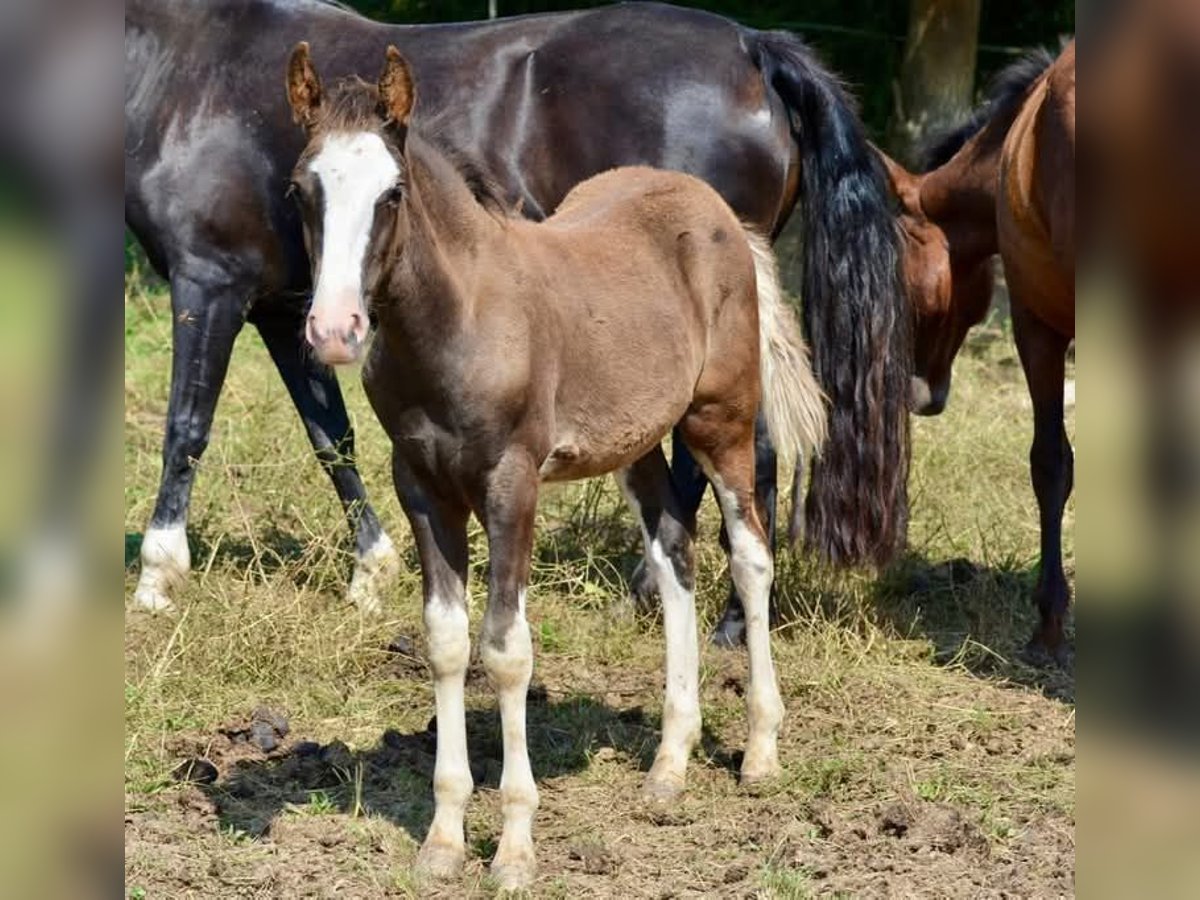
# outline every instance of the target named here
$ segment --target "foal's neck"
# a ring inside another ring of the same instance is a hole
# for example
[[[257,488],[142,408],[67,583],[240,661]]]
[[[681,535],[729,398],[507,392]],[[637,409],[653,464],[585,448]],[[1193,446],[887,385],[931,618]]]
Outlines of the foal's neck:
[[[392,339],[412,343],[424,343],[460,330],[469,322],[478,291],[478,281],[489,253],[503,231],[502,217],[484,208],[454,164],[435,147],[410,132],[406,154],[409,184],[405,199],[408,228],[401,246],[393,248],[394,259],[387,283],[388,315],[381,318],[381,325],[392,332]]]

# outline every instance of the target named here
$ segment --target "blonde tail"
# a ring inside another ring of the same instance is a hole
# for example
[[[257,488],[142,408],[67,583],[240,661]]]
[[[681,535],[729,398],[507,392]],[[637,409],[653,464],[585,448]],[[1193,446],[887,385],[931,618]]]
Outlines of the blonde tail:
[[[780,283],[775,256],[768,242],[746,227],[746,235],[753,254],[757,282],[762,392],[762,409],[772,441],[781,456],[788,458],[798,452],[814,456],[819,454],[827,435],[827,400],[812,371],[809,352],[794,312],[785,300]]]

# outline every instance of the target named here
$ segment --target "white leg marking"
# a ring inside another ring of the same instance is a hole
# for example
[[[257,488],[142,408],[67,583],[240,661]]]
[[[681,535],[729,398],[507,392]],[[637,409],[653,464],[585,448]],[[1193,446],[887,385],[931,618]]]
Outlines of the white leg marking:
[[[752,782],[775,776],[780,772],[777,748],[777,736],[784,712],[770,650],[769,615],[769,594],[773,576],[773,563],[767,546],[743,521],[736,496],[714,473],[709,474],[721,507],[729,539],[731,575],[745,608],[750,681],[747,696],[748,718],[748,740],[741,771],[743,781]]]
[[[186,527],[182,524],[160,528],[152,527],[146,530],[141,549],[141,572],[134,596],[134,604],[150,611],[161,611],[171,608],[171,593],[184,582],[190,569],[191,559],[186,537]]]
[[[379,615],[382,611],[382,590],[399,569],[399,556],[389,536],[382,531],[379,537],[371,547],[364,552],[357,554],[354,570],[348,591],[348,599],[365,615]]]
[[[434,596],[426,603],[424,615],[428,647],[428,659],[433,673],[437,720],[437,745],[434,781],[435,815],[418,859],[418,865],[436,876],[456,875],[466,857],[463,824],[465,808],[473,787],[468,758],[464,701],[464,680],[470,654],[469,623],[462,595],[449,601]]]
[[[511,890],[528,886],[532,881],[536,865],[532,833],[533,819],[539,804],[538,792],[533,777],[528,753],[526,731],[526,696],[531,677],[533,660],[531,638],[525,614],[525,589],[518,595],[518,608],[503,635],[488,635],[486,622],[481,651],[482,661],[498,697],[501,717],[503,742],[503,766],[500,787],[503,821],[502,835],[492,864],[492,872],[503,888]]]
[[[662,543],[648,534],[638,502],[623,473],[617,478],[642,530],[647,563],[656,581],[662,601],[664,631],[666,640],[666,671],[662,738],[644,791],[650,799],[670,799],[682,790],[685,782],[687,761],[701,731],[701,715],[699,699],[699,647],[694,595],[680,580]]]

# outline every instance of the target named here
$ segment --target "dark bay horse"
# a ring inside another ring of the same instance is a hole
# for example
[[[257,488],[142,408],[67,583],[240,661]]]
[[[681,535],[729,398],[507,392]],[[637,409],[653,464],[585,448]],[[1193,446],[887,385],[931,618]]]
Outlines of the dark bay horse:
[[[1063,385],[1066,350],[1074,337],[1075,183],[1075,46],[1073,41],[1056,60],[1044,52],[1032,53],[998,75],[985,102],[970,120],[930,148],[930,170],[916,176],[882,154],[902,209],[901,223],[905,233],[904,276],[916,312],[912,408],[922,414],[937,415],[948,400],[952,363],[968,331],[986,316],[994,285],[993,255],[1001,254],[1010,292],[1014,336],[1034,407],[1035,434],[1029,462],[1041,520],[1041,564],[1035,599],[1042,619],[1031,645],[1061,658],[1064,652],[1063,626],[1071,597],[1061,556],[1061,520],[1073,480],[1073,456],[1063,423]]]
[[[783,711],[770,653],[768,607],[773,562],[755,499],[755,423],[761,395],[768,429],[779,446],[814,450],[826,434],[824,398],[812,374],[798,323],[785,303],[768,243],[750,233],[712,187],[692,176],[642,167],[612,169],[573,188],[550,218],[535,224],[483,204],[447,156],[410,124],[417,93],[412,72],[393,46],[377,85],[346,78],[325,91],[303,42],[288,67],[288,96],[308,139],[292,181],[313,262],[315,291],[306,334],[318,358],[332,364],[350,363],[361,355],[369,316],[378,323],[362,372],[368,398],[392,442],[394,481],[420,552],[429,661],[434,679],[438,721],[434,819],[419,855],[419,866],[438,875],[458,873],[465,856],[463,813],[472,790],[462,694],[470,650],[466,596],[469,515],[475,513],[486,531],[490,554],[488,600],[480,637],[482,662],[499,697],[504,751],[500,785],[503,827],[491,870],[504,889],[526,887],[535,873],[532,821],[539,801],[526,746],[525,702],[532,669],[532,647],[525,609],[539,483],[615,473],[641,523],[646,553],[662,598],[667,652],[663,736],[645,786],[651,798],[670,798],[683,789],[687,759],[701,732],[692,538],[696,520],[680,508],[660,442],[675,426],[714,486],[729,536],[731,574],[746,607],[750,673],[747,700],[749,731],[741,778],[750,783],[779,773],[776,738]]]
[[[906,402],[910,357],[907,308],[897,273],[897,237],[885,186],[851,102],[841,86],[793,35],[758,32],[704,12],[644,3],[483,23],[387,27],[320,0],[130,0],[126,4],[126,221],[172,288],[174,357],[160,490],[144,546],[136,603],[161,608],[191,565],[184,528],[195,468],[206,446],[234,340],[246,320],[257,326],[344,506],[355,535],[357,562],[350,593],[363,609],[376,606],[375,575],[395,559],[353,464],[353,437],[335,377],[304,350],[310,275],[299,218],[285,194],[288,173],[302,145],[278,88],[278,76],[294,43],[309,38],[331,77],[347,77],[395,43],[423,84],[420,120],[500,186],[503,201],[537,220],[556,208],[574,184],[614,166],[644,164],[695,174],[717,189],[744,222],[773,237],[801,199],[804,218],[804,321],[818,378],[831,402],[828,448],[813,465],[805,534],[809,545],[834,562],[886,561],[904,544],[907,516],[908,428]],[[701,468],[686,457],[675,459],[675,475],[689,506],[697,506],[704,489]],[[760,476],[772,475],[761,493],[769,522],[774,512],[773,459],[760,463]]]

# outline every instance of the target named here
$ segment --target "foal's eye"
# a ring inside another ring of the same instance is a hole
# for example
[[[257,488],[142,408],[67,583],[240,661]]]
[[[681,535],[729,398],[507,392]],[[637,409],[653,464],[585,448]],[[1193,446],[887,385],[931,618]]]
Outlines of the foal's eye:
[[[403,200],[403,185],[396,184],[386,190],[381,197],[381,201],[389,205],[397,205]]]
[[[289,180],[285,190],[285,198],[296,200],[300,199],[301,188],[297,182],[293,180]]]

